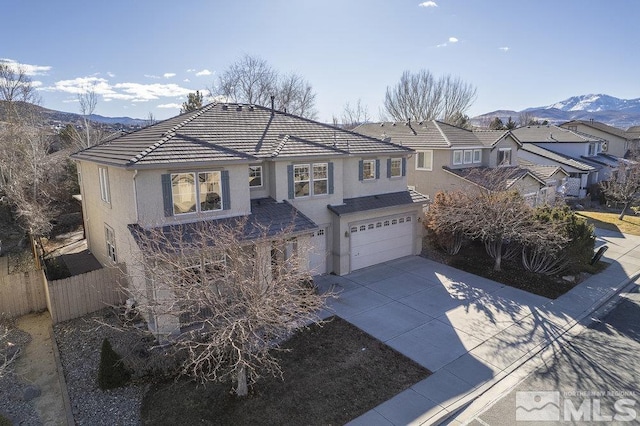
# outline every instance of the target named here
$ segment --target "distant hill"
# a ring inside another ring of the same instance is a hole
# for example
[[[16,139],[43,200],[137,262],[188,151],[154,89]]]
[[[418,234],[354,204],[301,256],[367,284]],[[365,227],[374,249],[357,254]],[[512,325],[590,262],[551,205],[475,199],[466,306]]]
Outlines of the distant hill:
[[[520,114],[524,112],[542,121],[546,120],[552,124],[558,124],[572,120],[587,120],[591,119],[625,130],[630,127],[640,125],[640,99],[621,99],[603,94],[591,94],[587,95],[574,96],[547,106],[527,108],[521,111],[505,110],[499,110],[483,114],[472,118],[472,123],[477,126],[484,126],[497,116],[505,123],[510,116],[516,122]]]

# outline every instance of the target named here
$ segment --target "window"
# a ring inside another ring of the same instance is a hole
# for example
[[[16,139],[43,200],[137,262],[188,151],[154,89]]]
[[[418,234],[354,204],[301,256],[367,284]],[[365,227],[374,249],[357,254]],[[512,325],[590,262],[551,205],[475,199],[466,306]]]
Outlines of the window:
[[[464,164],[471,164],[473,160],[473,151],[471,150],[464,150],[464,161],[463,159]]]
[[[310,165],[294,165],[294,183],[295,188],[294,190],[296,198],[310,195]]]
[[[316,234],[317,236],[321,236],[325,235],[325,230],[323,229],[319,229],[321,230],[318,230]]]
[[[110,190],[109,185],[108,170],[107,168],[99,167],[99,172],[100,190],[102,202],[103,201],[107,203],[110,203]]]
[[[397,177],[401,177],[402,175],[402,159],[400,158],[394,158],[390,159],[390,172],[389,176],[392,178]]]
[[[249,186],[252,187],[262,187],[263,184],[262,179],[262,166],[249,166]]]
[[[461,150],[454,150],[453,153],[453,163],[454,165],[458,165],[463,164],[463,151]]]
[[[390,225],[390,221],[389,220],[385,220],[384,223],[384,225],[385,227]]]
[[[597,153],[597,145],[594,143],[590,143],[588,149],[588,155],[591,156],[595,156]]]
[[[188,173],[179,173],[171,174],[171,188],[174,214],[181,214],[198,212],[215,211],[222,209],[221,173],[218,171],[210,172]]]
[[[358,232],[358,227],[356,226],[352,227],[351,227],[350,231],[353,233]]]
[[[115,238],[115,234],[112,228],[105,224],[105,236],[107,255],[111,262],[115,263],[117,262],[116,249]]]
[[[397,219],[392,219],[391,224],[394,225],[398,223]]]
[[[328,163],[322,163],[318,164],[313,164],[313,195],[322,195],[328,193]]]
[[[501,166],[507,166],[511,164],[511,149],[509,148],[503,148],[498,150],[498,165]]]
[[[366,229],[366,225],[360,225],[359,230],[361,231],[365,231]]]
[[[577,125],[569,125],[568,128],[568,130],[573,131],[577,131]]]
[[[376,178],[376,161],[374,160],[364,160],[363,163],[363,180],[371,180]]]
[[[369,229],[374,229],[374,225],[375,224],[372,223],[368,224],[368,229],[371,230]]]
[[[416,169],[419,170],[432,171],[433,151],[429,150],[430,151],[418,151],[416,154]]]
[[[473,163],[481,163],[482,159],[482,150],[480,149],[475,149],[473,152]]]

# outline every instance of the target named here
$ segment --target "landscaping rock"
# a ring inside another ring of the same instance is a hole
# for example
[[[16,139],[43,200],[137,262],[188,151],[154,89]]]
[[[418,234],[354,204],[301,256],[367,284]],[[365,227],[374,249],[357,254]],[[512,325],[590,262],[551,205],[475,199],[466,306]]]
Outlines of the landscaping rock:
[[[23,400],[28,402],[40,396],[41,394],[41,389],[38,387],[34,385],[29,385],[24,389],[23,394]]]
[[[565,281],[572,283],[576,282],[576,277],[572,275],[566,275],[568,276],[564,276],[561,278]]]

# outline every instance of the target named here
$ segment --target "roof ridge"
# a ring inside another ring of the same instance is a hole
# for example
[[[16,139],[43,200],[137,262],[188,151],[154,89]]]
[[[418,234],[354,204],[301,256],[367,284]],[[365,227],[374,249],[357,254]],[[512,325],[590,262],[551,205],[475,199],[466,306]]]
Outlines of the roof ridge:
[[[173,137],[176,133],[176,131],[215,106],[217,104],[214,102],[203,107],[196,111],[191,115],[181,122],[171,128],[164,133],[164,137],[159,140],[142,151],[134,157],[130,158],[129,161],[131,163],[137,163],[156,149],[161,146]]]
[[[291,135],[287,134],[282,135],[282,139],[271,155],[272,157],[276,157],[280,154],[279,153],[284,147],[287,143]]]
[[[452,145],[450,141],[444,132],[440,127],[440,122],[436,120],[432,120],[432,121],[445,141],[448,147],[451,147]]]

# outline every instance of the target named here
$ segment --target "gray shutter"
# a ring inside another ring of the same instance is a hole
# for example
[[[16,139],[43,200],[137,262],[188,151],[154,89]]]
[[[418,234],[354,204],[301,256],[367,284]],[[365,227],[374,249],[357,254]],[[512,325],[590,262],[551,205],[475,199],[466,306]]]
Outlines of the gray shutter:
[[[359,163],[359,181],[363,181],[363,160],[360,160]]]
[[[295,194],[294,193],[294,170],[293,165],[289,165],[287,166],[288,186],[288,197],[289,199],[293,199]]]
[[[222,194],[223,210],[230,210],[231,206],[230,197],[229,170],[223,170],[221,173],[221,184]]]
[[[387,178],[391,178],[391,166],[392,162],[391,158],[388,158],[386,164],[387,162]]]
[[[333,173],[334,169],[334,165],[331,161],[328,164],[328,190],[329,194],[333,194],[334,192],[334,178]]]
[[[171,174],[162,174],[161,177],[163,197],[164,213],[165,217],[173,216],[172,188],[171,178]]]
[[[377,159],[375,161],[375,168],[376,166],[375,174],[375,178],[378,179],[380,178],[380,161],[381,160]]]
[[[406,158],[402,158],[402,170],[401,172],[402,176],[406,176],[406,166],[407,160]]]

